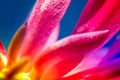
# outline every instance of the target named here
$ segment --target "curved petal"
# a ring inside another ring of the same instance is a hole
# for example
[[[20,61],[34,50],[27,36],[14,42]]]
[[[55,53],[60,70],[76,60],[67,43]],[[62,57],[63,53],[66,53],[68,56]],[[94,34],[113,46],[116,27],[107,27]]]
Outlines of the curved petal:
[[[10,65],[10,64],[15,62],[18,58],[20,54],[18,54],[21,47],[22,42],[24,38],[27,26],[27,23],[24,23],[18,30],[12,39],[9,45],[8,50],[8,57],[7,55],[8,59],[8,65]]]
[[[78,34],[84,32],[93,31],[104,30],[108,29],[110,32],[110,33],[107,39],[106,38],[106,42],[112,38],[120,29],[120,14],[119,16],[120,12],[120,0],[110,0],[112,1],[108,0],[103,0],[105,1],[103,5],[102,3],[102,7],[101,5],[99,9],[98,7],[99,10],[97,10],[96,14],[90,19],[85,23],[82,25],[77,26],[77,27],[74,32],[74,34]],[[91,13],[91,10],[90,11]]]
[[[70,2],[70,0],[37,0],[36,5],[34,7],[33,11],[27,21],[28,25],[27,24],[27,29],[24,40],[23,41],[22,46],[20,50],[21,57],[22,56],[28,56],[33,59],[34,59],[39,52],[43,49],[49,38],[52,33],[57,25],[58,25],[66,10]]]
[[[56,43],[51,47],[50,47],[42,53],[41,54],[37,59],[35,63],[35,67],[37,71],[37,72],[40,76],[41,80],[44,79],[42,80],[46,79],[47,80],[48,78],[54,80],[53,78],[59,77],[64,75],[69,71],[75,67],[78,63],[80,63],[84,57],[85,56],[90,55],[88,54],[93,54],[93,56],[95,51],[99,49],[100,45],[104,42],[104,40],[108,34],[108,30],[104,30],[106,31],[101,31],[86,33],[77,35],[73,35],[64,39],[59,41]]]
[[[94,68],[81,72],[75,74],[67,77],[63,77],[57,80],[75,80],[79,79],[83,80],[81,79],[90,80],[118,80],[120,75],[120,67],[119,69],[120,63],[120,58],[109,62],[107,62],[98,66],[97,66]]]

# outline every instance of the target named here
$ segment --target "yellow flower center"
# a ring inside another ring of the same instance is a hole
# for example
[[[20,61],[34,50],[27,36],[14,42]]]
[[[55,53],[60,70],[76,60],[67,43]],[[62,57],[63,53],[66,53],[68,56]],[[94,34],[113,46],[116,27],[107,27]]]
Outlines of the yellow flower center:
[[[0,80],[32,80],[29,74],[30,68],[29,59],[27,58],[20,59],[20,60],[16,62],[11,65],[7,65],[5,64],[4,66],[4,61],[5,61],[3,56],[3,54],[1,58],[0,56],[0,61],[1,59],[0,64],[1,65],[2,65],[0,68]]]

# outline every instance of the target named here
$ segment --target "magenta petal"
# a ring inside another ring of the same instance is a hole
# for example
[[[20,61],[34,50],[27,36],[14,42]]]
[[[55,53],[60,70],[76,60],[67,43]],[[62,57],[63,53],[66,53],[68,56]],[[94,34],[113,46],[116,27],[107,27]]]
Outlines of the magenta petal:
[[[78,63],[83,60],[85,56],[92,54],[94,55],[95,52],[99,49],[100,45],[104,43],[104,40],[107,36],[109,31],[107,30],[103,31],[101,31],[85,33],[76,35],[72,35],[69,37],[63,39],[57,42],[51,47],[50,47],[42,53],[40,53],[44,55],[40,55],[37,60],[35,64],[35,67],[40,75],[40,76],[45,78],[45,77],[48,73],[52,73],[52,70],[56,72],[56,75],[53,76],[56,77],[57,75],[57,77],[65,75],[67,73],[77,65],[78,65]],[[46,66],[48,67],[45,67]]]
[[[100,9],[99,7],[97,11],[96,9],[97,13],[96,11],[94,16],[93,16],[87,21],[83,24],[83,22],[80,22],[81,21],[82,21],[81,19],[78,24],[78,26],[76,27],[73,33],[76,34],[80,33],[85,32],[93,31],[104,30],[108,29],[110,32],[109,36],[108,37],[107,39],[106,37],[106,42],[112,38],[120,29],[120,14],[119,16],[120,12],[120,0],[105,0],[103,1],[104,0],[100,1],[103,2],[101,6],[100,4]],[[90,11],[88,10],[89,13],[93,12],[90,10]],[[97,4],[94,5],[98,6]],[[80,24],[82,23],[82,25],[79,25]],[[84,10],[87,11],[87,9]],[[89,2],[91,2],[90,0]]]
[[[70,0],[37,0],[37,1],[31,14],[27,21],[28,25],[27,24],[27,29],[25,37],[23,41],[22,46],[20,50],[20,52],[22,55],[23,56],[30,56],[33,60],[35,56],[36,58],[36,56],[43,48],[47,42],[50,36],[56,27],[59,23],[65,12],[70,2]]]

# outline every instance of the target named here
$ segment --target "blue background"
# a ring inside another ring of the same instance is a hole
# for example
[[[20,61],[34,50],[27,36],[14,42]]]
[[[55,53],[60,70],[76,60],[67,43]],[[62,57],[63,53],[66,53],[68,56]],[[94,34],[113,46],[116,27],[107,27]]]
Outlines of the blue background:
[[[18,0],[20,1],[16,0],[1,0],[0,3],[0,39],[4,44],[6,48],[7,48],[12,37],[20,25],[24,22],[31,10],[36,0]],[[66,13],[61,22],[60,36],[59,39],[63,38],[64,37],[69,35],[72,31],[72,30],[74,27],[77,21],[84,6],[87,1],[88,0],[72,0],[70,5]],[[116,36],[115,37],[105,46],[110,46],[114,40],[115,40]],[[119,32],[118,34],[120,34]]]

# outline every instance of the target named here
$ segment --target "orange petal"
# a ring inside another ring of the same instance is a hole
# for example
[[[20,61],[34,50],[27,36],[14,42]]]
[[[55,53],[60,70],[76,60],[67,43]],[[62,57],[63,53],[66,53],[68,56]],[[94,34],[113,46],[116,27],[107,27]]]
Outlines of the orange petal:
[[[18,58],[20,54],[18,54],[21,47],[21,44],[23,40],[26,30],[27,23],[26,25],[26,23],[22,25],[18,30],[11,41],[11,42],[8,48],[8,65],[10,65],[10,64],[15,62]]]

